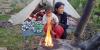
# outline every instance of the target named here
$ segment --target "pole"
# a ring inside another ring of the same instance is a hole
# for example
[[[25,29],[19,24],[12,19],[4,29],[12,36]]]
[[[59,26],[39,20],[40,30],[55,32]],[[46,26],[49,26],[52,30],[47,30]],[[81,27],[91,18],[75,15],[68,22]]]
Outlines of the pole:
[[[55,4],[55,0],[53,0],[53,12],[54,10]]]

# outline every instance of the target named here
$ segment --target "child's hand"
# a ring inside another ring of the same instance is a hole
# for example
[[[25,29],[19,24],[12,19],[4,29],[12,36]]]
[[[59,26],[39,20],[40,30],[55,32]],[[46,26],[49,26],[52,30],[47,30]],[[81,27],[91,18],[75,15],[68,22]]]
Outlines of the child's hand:
[[[52,33],[53,35],[57,35],[56,34],[53,30]]]
[[[50,22],[53,24],[56,24],[55,20],[54,19]]]

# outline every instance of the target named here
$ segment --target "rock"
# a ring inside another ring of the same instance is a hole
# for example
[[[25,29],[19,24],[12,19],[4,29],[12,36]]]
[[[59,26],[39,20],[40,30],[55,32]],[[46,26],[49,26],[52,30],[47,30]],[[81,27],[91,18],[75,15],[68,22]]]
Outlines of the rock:
[[[12,25],[10,22],[6,21],[0,21],[0,27],[5,28],[13,26]]]
[[[7,48],[5,47],[0,47],[0,50],[7,50]]]
[[[96,49],[97,50],[99,48],[100,44],[100,32],[97,33],[97,34],[90,39],[84,42],[83,42],[80,44],[80,48],[83,50],[95,50]]]

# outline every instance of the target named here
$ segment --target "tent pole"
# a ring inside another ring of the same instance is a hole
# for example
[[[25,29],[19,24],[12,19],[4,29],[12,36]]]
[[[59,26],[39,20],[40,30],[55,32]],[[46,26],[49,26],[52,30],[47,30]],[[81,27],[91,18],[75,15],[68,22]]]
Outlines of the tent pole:
[[[56,0],[53,0],[53,10],[54,12],[55,1]]]

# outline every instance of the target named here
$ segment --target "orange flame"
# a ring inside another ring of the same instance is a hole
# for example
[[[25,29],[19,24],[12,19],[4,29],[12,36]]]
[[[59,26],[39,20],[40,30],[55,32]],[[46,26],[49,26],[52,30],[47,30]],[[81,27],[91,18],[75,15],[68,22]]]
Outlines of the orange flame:
[[[51,18],[48,18],[47,27],[47,31],[45,39],[45,46],[49,47],[53,47],[53,43],[50,31],[52,30],[51,22]]]

